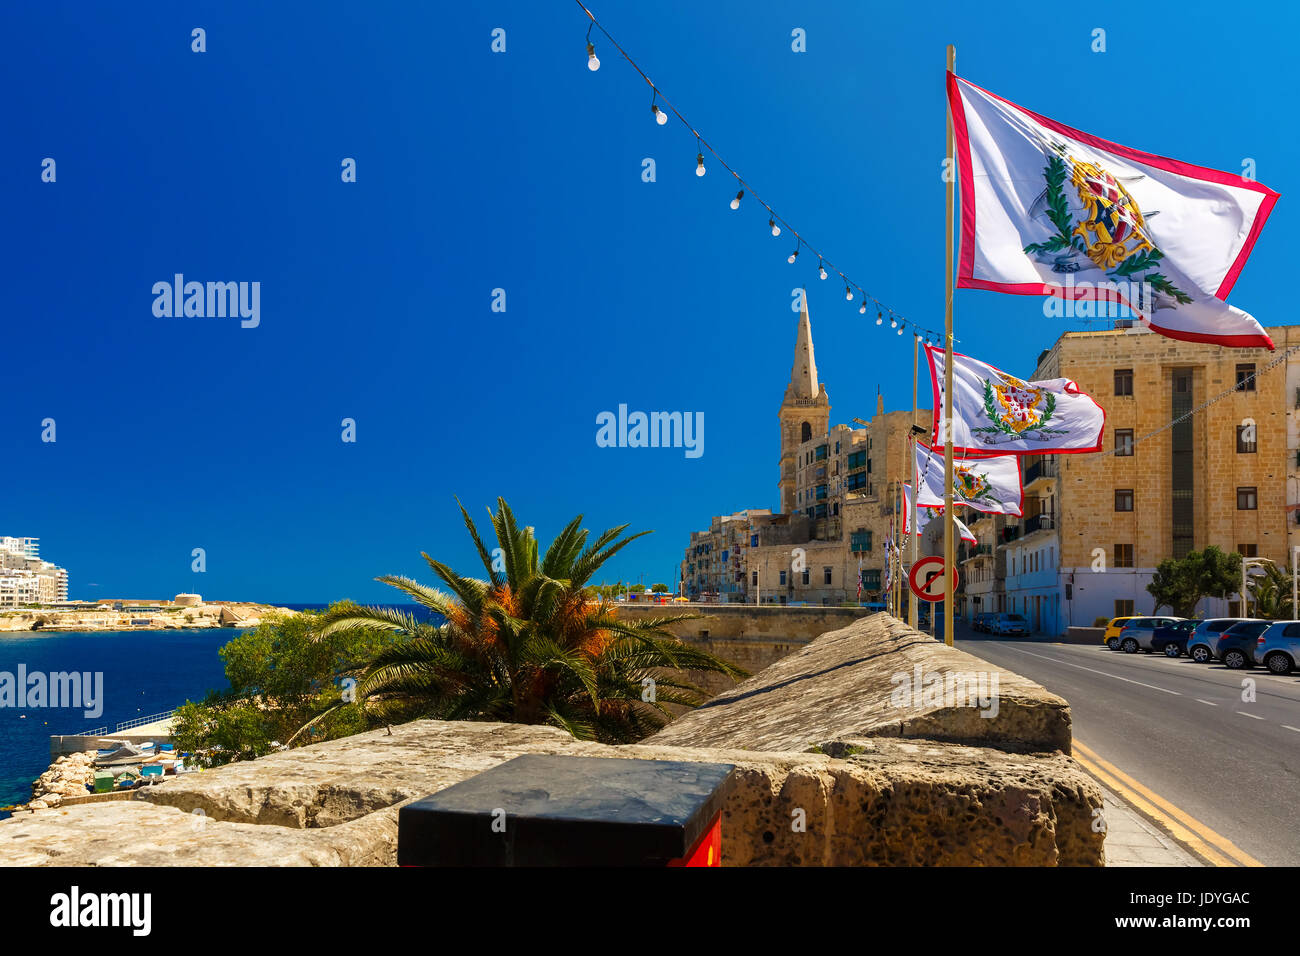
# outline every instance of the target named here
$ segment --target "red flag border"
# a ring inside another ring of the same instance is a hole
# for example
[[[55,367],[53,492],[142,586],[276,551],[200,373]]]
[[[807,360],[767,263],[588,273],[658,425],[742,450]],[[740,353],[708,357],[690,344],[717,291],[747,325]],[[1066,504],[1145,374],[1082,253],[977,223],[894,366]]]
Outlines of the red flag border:
[[[1098,433],[1096,446],[1088,448],[1033,451],[1009,451],[992,452],[982,449],[954,445],[954,453],[959,451],[969,457],[1027,456],[1057,454],[1096,453],[1103,450],[1107,412],[1091,394],[1079,391],[1086,397],[1101,411],[1103,418],[1101,428]],[[924,346],[932,382],[933,406],[933,419],[931,436],[937,438],[939,434],[940,408],[941,399],[933,353],[946,351],[940,347],[928,345]],[[953,356],[984,362],[971,356],[953,351]],[[1003,370],[986,362],[985,363],[1005,374]]]
[[[1103,151],[1112,152],[1128,159],[1183,176],[1263,193],[1264,197],[1245,243],[1214,294],[1223,302],[1236,282],[1280,194],[1256,181],[1246,181],[1233,174],[1134,149],[1094,136],[1041,115],[964,79],[971,87],[1025,114],[1047,128]],[[961,192],[961,242],[957,286],[1020,295],[1056,295],[1050,285],[1037,283],[1001,283],[975,278],[973,272],[975,221],[974,190],[963,188]],[[962,182],[973,182],[973,168],[966,117],[956,74],[946,70],[948,99]],[[1166,328],[1148,320],[1148,326],[1164,336],[1180,340],[1238,347],[1263,347],[1271,351],[1276,348],[1268,335],[1215,335]],[[1121,296],[1086,294],[1074,288],[1074,300],[1116,301],[1132,309],[1132,305]]]
[[[987,511],[974,505],[967,501],[954,502],[954,506],[968,507],[983,514],[1007,514],[1013,517],[1024,518],[1023,509],[1024,500],[1023,473],[1018,461],[1016,470],[1019,488],[1019,504],[1022,512],[1015,514],[1002,511]],[[1010,453],[995,454],[963,455],[961,461],[971,461],[1001,457],[1016,458],[1020,457]],[[932,455],[943,455],[945,450],[941,447],[937,448],[922,441],[918,438],[914,444],[925,449]],[[919,499],[919,480],[918,487],[913,491],[917,496],[917,508],[942,509],[942,505],[920,504]],[[958,460],[955,454],[957,449],[954,447],[954,463]]]

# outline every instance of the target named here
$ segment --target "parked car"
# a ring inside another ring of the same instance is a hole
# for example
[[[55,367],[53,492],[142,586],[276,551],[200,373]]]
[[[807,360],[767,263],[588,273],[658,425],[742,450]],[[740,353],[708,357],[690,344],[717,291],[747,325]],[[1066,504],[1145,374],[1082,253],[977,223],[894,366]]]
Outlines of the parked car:
[[[1257,661],[1274,674],[1289,674],[1300,659],[1300,621],[1277,621],[1258,637],[1254,655]]]
[[[1013,613],[1000,613],[995,615],[991,625],[991,633],[998,635],[1028,635],[1029,631],[1028,621],[1022,615]]]
[[[1207,663],[1215,658],[1215,647],[1219,635],[1238,623],[1259,619],[1232,618],[1206,619],[1194,629],[1187,641],[1186,653],[1197,663]]]
[[[1118,639],[1118,647],[1126,653],[1136,653],[1139,649],[1151,650],[1153,633],[1156,627],[1167,627],[1184,619],[1173,617],[1134,617],[1123,623]]]
[[[1238,669],[1256,665],[1255,651],[1258,638],[1271,626],[1271,622],[1263,620],[1238,622],[1219,636],[1214,649],[1214,655],[1229,669]]]
[[[1177,657],[1186,652],[1186,647],[1188,639],[1195,629],[1202,621],[1194,619],[1185,619],[1170,625],[1155,627],[1151,633],[1149,650],[1158,653],[1162,653],[1169,657]]]
[[[1136,619],[1133,616],[1122,616],[1111,619],[1103,635],[1103,643],[1112,650],[1119,650],[1119,635],[1122,628],[1126,622]]]
[[[977,632],[986,633],[991,633],[993,621],[997,615],[991,612],[982,612],[974,615],[972,619],[972,629]]]

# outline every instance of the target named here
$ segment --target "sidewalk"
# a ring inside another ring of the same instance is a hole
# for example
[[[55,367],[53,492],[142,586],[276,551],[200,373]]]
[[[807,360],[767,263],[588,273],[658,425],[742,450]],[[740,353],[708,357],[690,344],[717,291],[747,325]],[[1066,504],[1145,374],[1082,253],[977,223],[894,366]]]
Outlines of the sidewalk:
[[[1098,782],[1104,797],[1103,812],[1107,827],[1105,846],[1106,865],[1112,867],[1136,867],[1169,866],[1199,867],[1207,865],[1126,804],[1106,787]]]

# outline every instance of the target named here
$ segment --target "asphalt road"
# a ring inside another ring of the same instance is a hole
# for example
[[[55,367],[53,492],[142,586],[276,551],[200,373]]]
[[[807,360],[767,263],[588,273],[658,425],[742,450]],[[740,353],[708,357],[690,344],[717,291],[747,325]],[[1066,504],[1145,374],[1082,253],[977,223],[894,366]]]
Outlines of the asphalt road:
[[[1300,672],[1279,678],[1260,668],[1231,671],[1219,664],[1199,665],[1189,659],[1114,652],[1102,646],[1054,644],[1031,639],[995,638],[957,627],[955,637],[959,648],[1033,680],[1070,702],[1075,740],[1265,865],[1300,865]],[[1243,680],[1254,679],[1255,701],[1243,701]]]

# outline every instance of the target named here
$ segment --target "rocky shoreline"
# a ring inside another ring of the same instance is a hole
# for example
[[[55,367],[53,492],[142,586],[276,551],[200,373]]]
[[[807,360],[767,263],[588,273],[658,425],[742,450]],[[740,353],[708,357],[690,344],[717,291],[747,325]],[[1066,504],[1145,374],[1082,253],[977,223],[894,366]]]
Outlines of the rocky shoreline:
[[[47,610],[29,609],[0,612],[0,632],[4,633],[168,630],[184,630],[218,628],[253,628],[270,616],[292,616],[299,612],[287,608],[244,602],[215,602],[188,606],[172,605],[132,610]]]
[[[26,804],[13,809],[18,810],[39,810],[57,808],[68,797],[84,797],[90,793],[89,787],[93,784],[95,752],[91,751],[59,756],[49,768],[32,785],[32,799]]]

